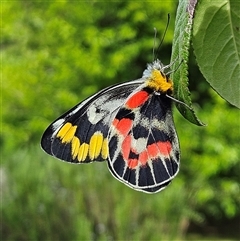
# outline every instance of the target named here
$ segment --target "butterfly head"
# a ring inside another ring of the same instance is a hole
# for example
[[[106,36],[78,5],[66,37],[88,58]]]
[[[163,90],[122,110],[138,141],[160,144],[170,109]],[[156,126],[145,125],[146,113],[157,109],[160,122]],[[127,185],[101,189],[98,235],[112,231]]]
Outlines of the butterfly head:
[[[157,59],[153,63],[149,64],[148,65],[147,69],[143,72],[143,78],[147,79],[146,80],[147,87],[151,88],[155,91],[161,94],[167,94],[172,95],[173,89],[173,83],[169,78],[168,74],[164,72],[168,67],[169,69],[169,65],[167,66],[163,65],[162,62]]]

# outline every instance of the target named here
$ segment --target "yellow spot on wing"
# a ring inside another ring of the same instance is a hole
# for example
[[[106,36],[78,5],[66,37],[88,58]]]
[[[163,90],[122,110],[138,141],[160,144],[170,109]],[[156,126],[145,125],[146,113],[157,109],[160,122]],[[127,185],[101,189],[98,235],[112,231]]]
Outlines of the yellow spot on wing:
[[[57,137],[59,137],[62,141],[62,143],[69,143],[73,138],[75,134],[77,128],[76,124],[75,126],[72,126],[72,124],[68,122],[68,123],[65,124],[59,131],[57,135]]]
[[[78,154],[77,158],[79,162],[84,162],[86,159],[88,152],[89,148],[89,144],[85,143],[83,143],[78,150]]]
[[[103,159],[107,159],[109,151],[108,150],[108,140],[106,137],[103,141],[102,146],[101,155]]]
[[[74,136],[71,143],[71,151],[72,157],[74,160],[77,156],[79,151],[80,145],[80,141],[78,137]]]
[[[61,138],[62,139],[66,133],[72,126],[72,124],[70,123],[66,123],[66,124],[62,126],[57,135],[57,137]]]
[[[91,138],[89,144],[89,156],[91,160],[93,160],[98,157],[101,151],[103,141],[103,137],[102,133],[98,132],[94,134]]]
[[[148,87],[152,88],[157,91],[162,93],[166,93],[169,90],[173,91],[173,85],[171,80],[165,75],[160,71],[155,69],[156,70],[153,70],[151,75],[148,80],[147,85]]]

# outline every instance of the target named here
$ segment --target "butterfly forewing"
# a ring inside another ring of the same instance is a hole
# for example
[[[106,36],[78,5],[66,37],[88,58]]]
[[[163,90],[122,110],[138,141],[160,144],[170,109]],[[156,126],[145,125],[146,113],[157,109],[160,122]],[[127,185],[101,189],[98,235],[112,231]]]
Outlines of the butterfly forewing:
[[[102,161],[108,159],[108,142],[107,137],[109,129],[109,125],[114,117],[117,111],[132,91],[140,85],[141,81],[136,80],[131,82],[109,87],[80,103],[64,114],[51,124],[44,133],[41,142],[41,146],[47,153],[65,161],[77,163],[82,163],[96,161]]]

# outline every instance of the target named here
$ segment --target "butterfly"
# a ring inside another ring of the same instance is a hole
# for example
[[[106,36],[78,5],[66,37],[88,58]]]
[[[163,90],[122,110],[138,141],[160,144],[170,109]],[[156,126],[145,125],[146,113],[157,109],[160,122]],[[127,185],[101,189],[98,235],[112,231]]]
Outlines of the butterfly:
[[[135,80],[111,86],[104,89],[84,100],[54,121],[46,130],[43,135],[41,141],[41,146],[45,152],[55,157],[68,162],[81,164],[97,161],[107,161],[109,170],[114,177],[131,188],[147,193],[156,193],[164,189],[178,173],[180,161],[180,151],[178,138],[174,125],[172,112],[173,92],[173,83],[169,77],[170,70],[171,65],[165,65],[157,59],[148,65],[140,79]]]

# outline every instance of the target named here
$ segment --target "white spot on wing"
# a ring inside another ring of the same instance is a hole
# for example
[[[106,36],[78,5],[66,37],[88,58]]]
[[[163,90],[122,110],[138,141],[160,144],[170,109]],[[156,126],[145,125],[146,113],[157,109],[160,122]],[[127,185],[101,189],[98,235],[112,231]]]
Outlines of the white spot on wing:
[[[52,128],[54,132],[55,131],[59,129],[62,125],[64,123],[65,119],[60,119],[58,120],[52,124]]]
[[[141,153],[142,152],[146,149],[147,143],[147,138],[140,138],[136,139],[133,139],[132,142],[132,147],[137,153]]]
[[[87,110],[87,115],[88,119],[92,124],[96,124],[97,123],[101,120],[103,120],[104,123],[107,124],[109,122],[109,118],[113,118],[112,117],[118,108],[122,105],[122,101],[118,100],[119,99],[114,99],[110,101],[105,101],[106,97],[105,95],[104,98],[99,98],[98,101],[90,105],[88,109]],[[106,123],[105,123],[104,119],[106,119],[108,122]]]
[[[93,124],[95,124],[99,122],[107,113],[106,113],[102,111],[101,111],[97,113],[97,109],[95,105],[91,105],[88,109],[87,112],[88,120]]]

